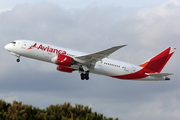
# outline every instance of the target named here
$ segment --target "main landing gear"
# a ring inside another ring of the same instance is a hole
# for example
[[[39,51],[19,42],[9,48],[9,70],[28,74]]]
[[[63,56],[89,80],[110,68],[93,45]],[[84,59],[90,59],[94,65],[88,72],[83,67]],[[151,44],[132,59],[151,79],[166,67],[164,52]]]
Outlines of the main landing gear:
[[[81,74],[80,77],[81,75],[81,80],[85,80],[83,79],[89,80],[89,72],[85,72],[87,73],[81,73]]]
[[[87,66],[83,65],[79,68],[79,72],[82,74],[80,74],[81,80],[85,80],[83,79],[89,80],[89,68]]]

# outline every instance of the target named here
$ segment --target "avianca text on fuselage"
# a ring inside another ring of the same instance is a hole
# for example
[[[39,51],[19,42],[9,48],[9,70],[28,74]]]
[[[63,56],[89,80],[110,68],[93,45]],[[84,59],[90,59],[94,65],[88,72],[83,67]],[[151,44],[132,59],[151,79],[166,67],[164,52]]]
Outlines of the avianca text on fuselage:
[[[89,73],[93,73],[107,76],[120,79],[130,80],[153,81],[166,80],[170,80],[170,78],[166,77],[173,74],[169,73],[161,73],[162,70],[168,61],[174,53],[176,49],[177,48],[169,47],[167,48],[158,54],[139,65],[136,65],[125,62],[115,60],[108,58],[109,55],[126,45],[117,46],[98,52],[91,54],[86,54],[86,53],[68,49],[55,46],[51,47],[51,45],[47,45],[47,44],[29,40],[16,40],[6,45],[5,48],[8,51],[13,55],[17,56],[18,57],[17,62],[21,61],[20,60],[20,56],[21,56],[56,64],[57,66],[57,70],[62,72],[71,73],[74,71],[79,71],[81,79],[84,80],[84,79],[88,80],[89,78]],[[44,51],[50,53],[55,53],[53,54],[44,54]]]
[[[33,45],[27,49],[31,49],[36,48],[39,50],[39,49],[43,51],[46,51],[51,53],[62,54],[66,54],[66,51],[56,49],[52,48],[49,46],[46,47],[41,44],[37,47],[37,43],[33,43],[35,44]]]

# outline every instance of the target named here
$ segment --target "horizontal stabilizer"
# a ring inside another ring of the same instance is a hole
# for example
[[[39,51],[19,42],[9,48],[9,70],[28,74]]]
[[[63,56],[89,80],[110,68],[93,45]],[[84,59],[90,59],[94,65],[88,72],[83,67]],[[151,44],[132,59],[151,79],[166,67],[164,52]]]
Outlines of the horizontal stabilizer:
[[[172,73],[144,73],[147,75],[154,77],[162,77],[172,75]]]

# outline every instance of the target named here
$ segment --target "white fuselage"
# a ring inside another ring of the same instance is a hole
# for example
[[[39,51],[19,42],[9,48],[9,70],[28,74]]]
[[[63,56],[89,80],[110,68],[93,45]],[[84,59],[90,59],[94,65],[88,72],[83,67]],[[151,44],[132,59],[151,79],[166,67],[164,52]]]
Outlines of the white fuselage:
[[[77,51],[61,47],[59,47],[38,42],[34,41],[26,40],[16,40],[16,45],[12,46],[12,44],[10,43],[4,47],[14,55],[18,57],[18,56],[22,56],[30,58],[55,64],[55,60],[57,57],[57,52],[62,53],[73,58],[80,56],[87,55],[87,53]],[[99,74],[109,76],[111,77],[124,75],[131,74],[132,74],[142,69],[142,67],[128,63],[111,59],[107,58],[105,58],[95,63],[95,67],[89,69],[91,73]],[[79,68],[79,66],[77,65],[73,65],[68,68],[70,68],[78,70]],[[149,76],[145,78],[140,79],[142,80],[145,79],[154,80],[154,78]],[[164,78],[160,79],[163,80]]]

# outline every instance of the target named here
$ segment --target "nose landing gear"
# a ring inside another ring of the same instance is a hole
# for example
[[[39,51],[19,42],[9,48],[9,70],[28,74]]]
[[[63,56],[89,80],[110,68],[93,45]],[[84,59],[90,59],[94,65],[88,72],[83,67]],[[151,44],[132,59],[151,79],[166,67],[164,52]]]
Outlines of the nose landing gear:
[[[19,58],[15,61],[20,62],[20,56],[16,56]]]
[[[19,58],[15,61],[20,62],[20,59]]]

